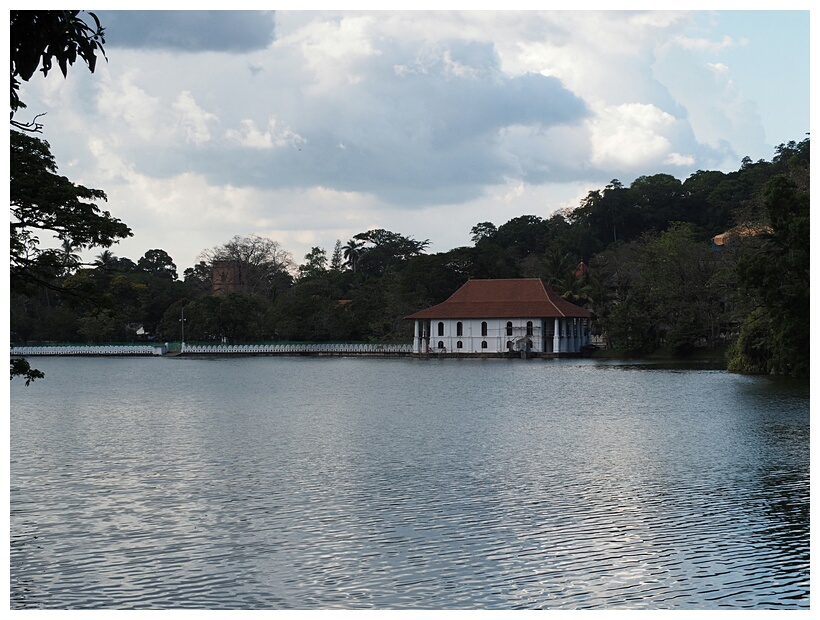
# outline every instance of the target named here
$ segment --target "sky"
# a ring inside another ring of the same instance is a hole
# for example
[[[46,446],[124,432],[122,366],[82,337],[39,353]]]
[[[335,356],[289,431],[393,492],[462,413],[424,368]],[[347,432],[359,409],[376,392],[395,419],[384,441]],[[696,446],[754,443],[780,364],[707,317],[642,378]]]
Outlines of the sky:
[[[114,254],[136,261],[149,249],[165,249],[180,272],[196,263],[200,253],[238,236],[259,235],[277,241],[299,264],[314,245],[332,253],[335,242],[377,227],[429,242],[428,253],[471,244],[471,228],[481,221],[500,225],[521,214],[548,218],[557,210],[577,207],[587,194],[617,179],[628,186],[638,176],[666,173],[683,180],[697,170],[737,171],[743,158],[770,160],[777,144],[803,140],[810,131],[809,11],[348,11],[98,11],[106,33],[106,57],[93,75],[81,64],[71,68],[66,79],[57,71],[23,84],[20,95],[27,106],[15,120],[39,114],[61,174],[80,184],[107,192],[105,208],[132,228],[134,236],[112,247]],[[102,250],[97,247],[82,255],[90,261]]]

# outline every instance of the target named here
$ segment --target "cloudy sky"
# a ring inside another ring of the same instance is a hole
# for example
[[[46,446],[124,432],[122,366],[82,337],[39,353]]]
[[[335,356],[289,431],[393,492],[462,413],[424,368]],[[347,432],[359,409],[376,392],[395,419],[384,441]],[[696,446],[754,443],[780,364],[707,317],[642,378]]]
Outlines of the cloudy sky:
[[[199,253],[239,235],[257,234],[277,241],[300,262],[313,245],[332,251],[335,241],[375,227],[430,241],[431,252],[470,244],[470,229],[478,222],[501,224],[524,213],[547,217],[557,209],[576,206],[587,193],[617,179],[627,185],[642,174],[669,173],[683,180],[696,170],[737,170],[743,157],[770,160],[778,143],[802,140],[809,131],[809,11],[490,12],[156,11],[154,12],[96,11],[106,29],[106,58],[94,74],[77,65],[65,79],[57,72],[22,85],[22,97],[28,106],[16,119],[45,111],[43,137],[50,142],[61,172],[77,183],[107,191],[109,210],[132,228],[135,236],[113,247],[114,254],[137,260],[147,249],[162,248],[172,256],[180,272],[194,264]]]

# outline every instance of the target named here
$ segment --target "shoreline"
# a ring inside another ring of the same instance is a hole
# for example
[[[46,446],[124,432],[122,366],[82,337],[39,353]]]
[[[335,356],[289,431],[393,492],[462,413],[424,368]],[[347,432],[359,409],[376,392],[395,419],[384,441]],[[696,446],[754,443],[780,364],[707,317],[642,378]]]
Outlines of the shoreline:
[[[416,353],[411,350],[411,345],[381,344],[376,343],[347,345],[338,343],[326,345],[314,343],[279,345],[258,345],[186,346],[186,351],[166,343],[162,345],[51,345],[11,347],[11,357],[156,357],[167,358],[283,356],[290,357],[365,357],[378,358],[397,357],[419,359],[580,359],[615,360],[678,363],[706,363],[726,368],[727,364],[725,347],[713,349],[699,349],[686,356],[675,356],[664,350],[641,355],[636,355],[614,350],[594,349],[578,353],[504,352],[482,353],[450,352]]]

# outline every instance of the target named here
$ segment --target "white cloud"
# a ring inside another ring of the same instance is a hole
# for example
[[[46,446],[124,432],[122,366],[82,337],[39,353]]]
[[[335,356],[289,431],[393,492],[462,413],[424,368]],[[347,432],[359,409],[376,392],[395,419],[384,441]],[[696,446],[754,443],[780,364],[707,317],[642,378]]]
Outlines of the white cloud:
[[[228,139],[248,148],[255,149],[268,149],[290,147],[296,147],[307,142],[304,138],[290,128],[280,122],[275,118],[271,116],[264,131],[260,131],[252,120],[246,119],[241,121],[241,129],[237,130],[231,129],[227,130],[225,135]]]
[[[134,177],[133,166],[123,157],[118,154],[116,149],[110,144],[99,138],[92,138],[88,140],[88,150],[95,159],[96,164],[95,175],[100,184],[105,185],[111,182],[120,182],[123,180],[129,180]]]
[[[199,107],[193,97],[190,91],[182,91],[172,105],[172,107],[178,114],[178,121],[182,127],[185,133],[187,141],[195,145],[200,145],[211,140],[211,135],[208,124],[219,119],[215,115],[207,112]]]
[[[105,184],[109,208],[114,216],[120,218],[132,229],[134,237],[120,241],[112,250],[118,255],[131,257],[134,261],[150,248],[162,248],[169,252],[181,272],[185,268],[194,265],[200,252],[225,242],[235,235],[260,234],[271,223],[260,206],[268,203],[271,196],[258,190],[227,185],[214,185],[201,175],[188,173],[160,179],[128,171],[118,178],[112,176]],[[101,161],[107,161],[105,150],[99,150]]]
[[[743,155],[757,153],[757,158],[770,156],[770,147],[766,146],[762,119],[754,102],[745,96],[734,79],[730,66],[722,61],[703,62],[701,53],[693,53],[675,46],[666,46],[660,50],[654,68],[654,74],[666,87],[680,109],[685,110],[685,118],[697,143],[724,152],[723,159],[701,163],[702,168],[715,167],[725,168],[738,166]]]
[[[326,19],[318,17],[293,33],[284,35],[274,43],[274,49],[282,53],[291,53],[298,51],[305,63],[305,70],[310,73],[313,81],[309,89],[315,94],[326,92],[344,84],[355,84],[363,78],[356,72],[356,62],[363,58],[380,55],[381,51],[374,46],[369,30],[375,19],[368,16],[348,16]]]
[[[729,80],[730,72],[729,67],[722,63],[707,63],[706,68],[712,72],[717,78],[724,80]]]
[[[486,75],[486,66],[472,66],[453,57],[454,52],[447,43],[430,46],[424,45],[411,63],[394,65],[393,69],[395,74],[400,77],[412,75],[427,75],[436,74],[448,78],[467,79],[474,80]]]
[[[617,170],[628,169],[636,169],[643,166],[648,166],[662,158],[669,153],[672,144],[667,135],[675,123],[674,117],[650,104],[631,103],[621,105],[603,107],[590,123],[592,150],[592,162],[599,167]]]
[[[696,158],[691,155],[686,155],[674,152],[669,154],[663,162],[664,164],[683,167],[690,167],[694,166],[696,162]]]
[[[164,114],[161,97],[152,94],[135,84],[142,74],[142,69],[133,69],[118,77],[102,81],[97,101],[97,108],[111,128],[117,127],[118,131],[112,132],[113,137],[121,136],[123,141],[136,139],[143,142],[154,141],[162,136],[165,125],[162,121]],[[123,129],[127,131],[123,136]]]
[[[747,44],[749,40],[743,39],[736,41],[731,37],[726,35],[719,41],[714,41],[703,38],[695,38],[684,36],[678,36],[673,39],[674,44],[686,50],[690,50],[716,52],[722,50]]]
[[[617,11],[561,11],[538,14],[531,20],[539,27],[532,35],[515,38],[515,47],[505,44],[502,54],[505,69],[509,71],[533,71],[560,78],[570,90],[590,101],[603,101],[610,104],[627,102],[635,99],[638,94],[642,97],[652,96],[654,87],[646,71],[647,64],[658,42],[674,36],[690,22],[691,14],[684,11],[621,12]]]

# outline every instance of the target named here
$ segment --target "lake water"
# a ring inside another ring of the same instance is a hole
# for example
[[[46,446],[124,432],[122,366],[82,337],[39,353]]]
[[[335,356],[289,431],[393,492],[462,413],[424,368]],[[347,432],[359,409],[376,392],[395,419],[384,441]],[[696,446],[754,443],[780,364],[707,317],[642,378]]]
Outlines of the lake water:
[[[475,609],[809,609],[809,383],[732,375],[724,371],[590,360],[451,360],[251,357],[231,359],[141,358],[32,358],[47,377],[27,387],[16,380],[11,383],[10,447],[10,608],[85,609]]]

